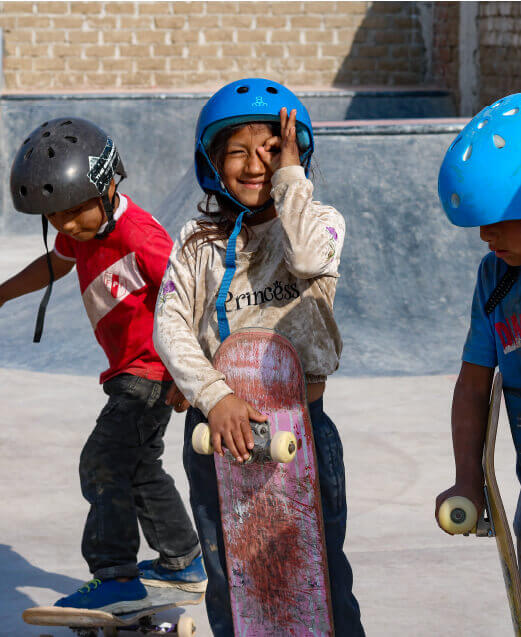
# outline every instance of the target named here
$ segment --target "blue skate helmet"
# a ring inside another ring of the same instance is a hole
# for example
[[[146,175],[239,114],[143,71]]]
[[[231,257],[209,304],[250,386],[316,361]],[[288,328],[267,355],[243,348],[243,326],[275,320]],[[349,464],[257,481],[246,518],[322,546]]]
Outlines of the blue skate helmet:
[[[508,220],[521,219],[521,92],[498,100],[478,113],[465,127],[452,143],[447,151],[440,169],[438,184],[438,192],[443,207],[450,221],[455,225],[464,227],[481,226]]]
[[[226,189],[216,169],[209,158],[207,151],[216,134],[228,126],[253,122],[280,122],[280,109],[286,107],[290,111],[295,108],[297,112],[296,120],[297,140],[300,151],[300,161],[308,175],[310,161],[314,148],[314,144],[311,120],[305,107],[292,91],[278,83],[263,78],[247,78],[230,83],[222,88],[210,98],[200,113],[196,127],[195,142],[195,167],[198,183],[206,193],[223,195],[239,209],[244,209],[243,205],[234,198]],[[261,209],[246,211],[252,215]]]
[[[216,301],[216,306],[220,338],[222,342],[230,333],[225,304],[229,288],[236,269],[236,242],[245,215],[250,216],[267,208],[273,203],[271,199],[259,208],[248,209],[228,192],[217,170],[213,165],[207,152],[217,133],[229,126],[258,122],[280,122],[280,111],[284,106],[289,111],[296,109],[296,123],[297,141],[300,152],[300,162],[307,176],[314,145],[312,126],[308,112],[301,102],[289,89],[278,83],[263,78],[248,78],[233,82],[225,86],[211,97],[201,111],[197,122],[195,138],[195,168],[197,180],[202,189],[208,194],[224,196],[239,213],[227,244],[225,260],[225,270]]]

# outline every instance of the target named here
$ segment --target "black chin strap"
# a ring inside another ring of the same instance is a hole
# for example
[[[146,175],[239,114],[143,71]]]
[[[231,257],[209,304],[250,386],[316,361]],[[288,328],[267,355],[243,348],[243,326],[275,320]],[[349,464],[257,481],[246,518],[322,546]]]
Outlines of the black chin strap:
[[[115,189],[112,200],[109,198],[108,191],[103,194],[101,198],[102,202],[107,218],[107,224],[104,230],[100,233],[96,235],[96,239],[103,239],[107,236],[115,229],[116,221],[113,216],[114,212],[114,208],[117,191],[119,186],[121,182],[124,178],[123,174],[119,180],[116,184]]]
[[[485,311],[487,315],[490,315],[498,304],[503,300],[510,291],[518,278],[520,269],[519,266],[508,266],[507,270],[491,294],[485,305]]]
[[[53,283],[55,279],[50,256],[48,249],[47,239],[48,221],[46,217],[42,214],[42,225],[43,235],[46,252],[46,256],[49,273],[49,282],[39,307],[33,340],[34,344],[40,342],[44,324],[44,320],[47,306],[51,295]]]

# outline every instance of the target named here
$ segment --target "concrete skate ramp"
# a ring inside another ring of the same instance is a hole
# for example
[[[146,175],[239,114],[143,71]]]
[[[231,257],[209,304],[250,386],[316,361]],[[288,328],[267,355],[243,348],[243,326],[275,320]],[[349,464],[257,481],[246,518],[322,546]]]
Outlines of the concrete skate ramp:
[[[182,176],[193,157],[193,144],[196,121],[200,110],[210,95],[209,93],[109,93],[76,94],[10,94],[0,95],[0,129],[2,136],[0,156],[0,174],[5,176],[0,182],[0,233],[21,233],[34,232],[34,220],[14,213],[9,190],[8,177],[12,161],[21,142],[28,133],[45,121],[56,117],[73,116],[90,119],[112,135],[123,159],[128,175],[124,188],[145,209],[154,210]],[[451,94],[443,90],[360,89],[352,90],[333,89],[328,91],[299,91],[299,95],[308,108],[313,121],[366,118],[449,117],[455,115]]]
[[[340,372],[347,375],[426,374],[457,371],[469,318],[470,304],[477,266],[486,249],[475,229],[457,229],[448,222],[439,205],[436,191],[439,166],[448,145],[462,126],[462,122],[409,122],[321,124],[316,129],[315,195],[318,199],[336,206],[346,217],[347,227],[335,308],[344,343]],[[104,368],[104,356],[96,345],[82,307],[75,277],[73,273],[57,284],[49,309],[42,344],[30,344],[36,310],[41,292],[12,302],[0,310],[0,367],[22,367],[38,370],[96,373]],[[200,192],[190,168],[155,213],[173,236],[196,209]],[[2,264],[9,258],[9,242],[2,236]],[[37,247],[31,258],[40,253]]]

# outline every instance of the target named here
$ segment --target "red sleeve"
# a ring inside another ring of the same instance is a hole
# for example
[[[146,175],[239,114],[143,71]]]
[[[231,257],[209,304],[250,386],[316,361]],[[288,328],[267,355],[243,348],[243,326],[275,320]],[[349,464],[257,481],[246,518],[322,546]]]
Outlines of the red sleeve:
[[[55,240],[54,248],[54,252],[60,257],[66,260],[71,261],[76,261],[76,258],[74,250],[74,242],[75,240],[61,233],[58,233]]]
[[[152,284],[159,289],[173,246],[173,242],[166,230],[157,222],[152,217],[150,221],[146,226],[145,231],[145,239],[141,244],[136,254],[138,264],[140,269]]]

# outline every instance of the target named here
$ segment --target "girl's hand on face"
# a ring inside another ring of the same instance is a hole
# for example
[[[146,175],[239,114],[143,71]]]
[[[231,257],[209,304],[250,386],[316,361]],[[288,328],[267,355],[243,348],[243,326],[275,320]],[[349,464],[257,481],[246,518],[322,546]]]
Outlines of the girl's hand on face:
[[[254,445],[253,435],[250,424],[250,420],[257,422],[265,422],[267,418],[248,403],[233,394],[229,394],[219,401],[208,414],[208,421],[211,433],[211,440],[214,450],[224,456],[223,443],[239,463],[248,459],[250,454],[249,450],[253,449]]]
[[[300,156],[296,136],[296,109],[293,109],[288,116],[287,110],[284,106],[280,112],[281,137],[275,136],[269,138],[258,150],[260,156],[262,160],[270,169],[273,173],[280,168],[295,165],[300,165]]]

